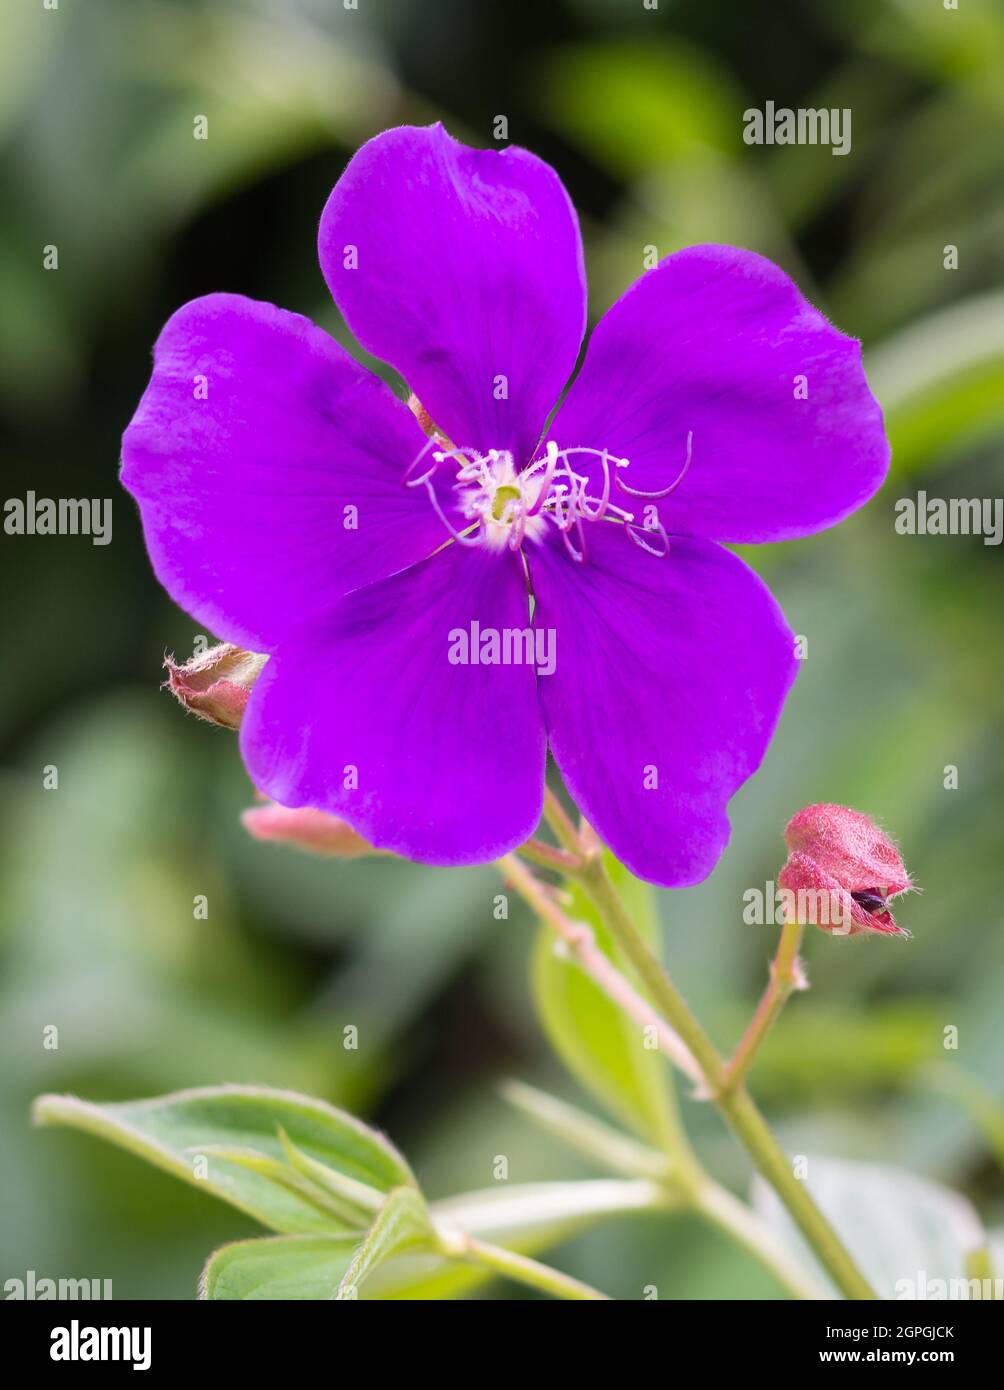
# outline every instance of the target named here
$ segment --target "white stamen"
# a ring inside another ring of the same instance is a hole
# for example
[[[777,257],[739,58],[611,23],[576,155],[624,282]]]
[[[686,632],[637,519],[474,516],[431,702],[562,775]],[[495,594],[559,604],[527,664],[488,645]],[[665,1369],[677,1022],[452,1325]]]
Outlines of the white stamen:
[[[637,524],[634,513],[610,501],[614,484],[630,497],[657,499],[669,496],[684,479],[692,459],[692,432],[688,432],[685,463],[675,480],[665,489],[650,492],[634,489],[624,483],[619,471],[629,466],[629,460],[611,455],[607,449],[578,446],[561,449],[553,439],[546,443],[543,454],[522,471],[516,468],[511,451],[491,449],[485,455],[466,447],[442,447],[433,452],[429,468],[412,478],[434,441],[444,445],[446,441],[430,436],[403,479],[408,487],[424,486],[434,509],[453,539],[464,545],[486,545],[491,548],[519,550],[526,539],[540,541],[550,523],[557,527],[570,557],[578,563],[586,557],[586,524],[606,520],[621,524],[633,542],[648,553],[660,557],[667,555],[671,543],[660,519]],[[456,468],[454,485],[461,514],[471,524],[461,531],[450,521],[441,505],[433,479],[437,469],[451,462]],[[602,476],[598,497],[592,491],[589,477],[573,468],[571,460],[579,455],[598,460]]]

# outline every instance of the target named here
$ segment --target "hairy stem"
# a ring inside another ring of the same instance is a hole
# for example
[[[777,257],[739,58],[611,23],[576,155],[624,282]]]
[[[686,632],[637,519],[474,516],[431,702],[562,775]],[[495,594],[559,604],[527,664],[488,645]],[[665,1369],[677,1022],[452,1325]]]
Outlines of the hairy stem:
[[[549,788],[544,789],[544,815],[560,844],[565,850],[577,860],[582,858],[583,847],[580,833],[565,811],[557,795]]]
[[[477,1265],[532,1288],[565,1300],[606,1300],[608,1296],[586,1284],[528,1257],[481,1240],[463,1232],[440,1234],[440,1243],[443,1253],[453,1258]]]
[[[753,1016],[726,1068],[720,1094],[731,1092],[743,1082],[750,1069],[758,1051],[792,992],[806,988],[806,982],[800,966],[798,956],[803,930],[803,925],[794,920],[786,921],[782,929],[776,956],[771,966],[769,981]]]
[[[566,1102],[518,1082],[508,1082],[502,1090],[508,1100],[565,1143],[609,1169],[630,1178],[645,1175],[665,1192],[664,1211],[691,1210],[731,1238],[761,1263],[795,1299],[822,1300],[831,1296],[786,1248],[765,1220],[701,1169],[696,1160],[682,1164],[659,1151],[618,1132]]]
[[[652,1028],[661,1048],[676,1066],[696,1084],[703,1084],[702,1072],[677,1034],[616,968],[605,953],[597,946],[592,932],[586,924],[569,919],[555,900],[552,889],[538,880],[514,855],[507,855],[498,862],[505,879],[524,899],[542,921],[549,926],[573,954],[585,972],[612,1002],[644,1029]]]
[[[749,1154],[754,1165],[776,1191],[812,1249],[847,1299],[872,1300],[877,1296],[857,1268],[838,1235],[812,1199],[803,1183],[796,1179],[789,1161],[745,1087],[727,1091],[725,1062],[633,922],[598,856],[593,856],[585,864],[579,876],[606,923],[652,999],[699,1066],[707,1092]]]
[[[525,859],[542,867],[563,873],[576,872],[580,866],[580,859],[565,850],[536,839],[532,838],[519,847],[519,852]]]
[[[575,954],[582,968],[616,1005],[642,1027],[655,1027],[662,1049],[672,1061],[679,1052],[678,1066],[696,1084],[706,1090],[705,1076],[681,1041],[595,944],[589,928],[566,917],[549,886],[540,882],[527,867],[510,854],[498,863],[508,883],[520,894],[537,915]],[[797,1299],[825,1297],[807,1274],[781,1252],[775,1237],[751,1210],[711,1180],[700,1168],[681,1127],[672,1137],[668,1153],[670,1170],[660,1175],[670,1196],[692,1207],[750,1251]],[[630,1171],[654,1171],[648,1161],[638,1165],[637,1152],[631,1152]],[[639,1147],[631,1140],[632,1151]]]

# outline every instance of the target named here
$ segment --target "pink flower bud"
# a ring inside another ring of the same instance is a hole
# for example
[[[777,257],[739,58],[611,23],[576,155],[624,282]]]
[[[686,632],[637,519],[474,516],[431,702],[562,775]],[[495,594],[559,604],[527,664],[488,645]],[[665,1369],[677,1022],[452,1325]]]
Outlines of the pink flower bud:
[[[218,644],[180,666],[171,658],[166,658],[164,664],[169,676],[165,684],[185,708],[199,717],[219,726],[237,729],[240,725],[251,689],[267,660],[266,656],[246,651],[233,644]]]
[[[795,895],[796,902],[805,902],[807,894],[827,894],[830,902],[843,905],[835,915],[831,913],[826,921],[816,920],[816,925],[845,934],[872,932],[909,937],[910,933],[896,924],[887,901],[911,889],[911,881],[895,845],[866,815],[839,805],[818,804],[799,811],[786,826],[785,840],[790,852],[788,860],[778,876],[779,885]]]
[[[242,822],[250,834],[258,840],[285,843],[308,852],[344,859],[352,859],[383,852],[376,849],[341,818],[310,808],[288,808],[275,803],[270,802],[248,809],[242,813]]]

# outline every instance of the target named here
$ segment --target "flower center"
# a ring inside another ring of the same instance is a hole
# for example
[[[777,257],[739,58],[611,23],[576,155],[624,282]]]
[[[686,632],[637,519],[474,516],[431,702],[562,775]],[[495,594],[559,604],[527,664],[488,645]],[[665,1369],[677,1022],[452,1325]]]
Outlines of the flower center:
[[[485,456],[460,451],[436,452],[432,458],[441,465],[451,461],[457,464],[454,486],[460,510],[465,520],[473,523],[473,540],[495,550],[520,548],[525,538],[538,539],[547,530],[541,507],[542,480],[529,469],[521,473],[516,468],[510,452],[492,450]]]
[[[491,449],[485,455],[468,448],[450,448],[442,438],[432,436],[405,478],[407,487],[425,486],[433,506],[456,542],[469,545],[483,545],[493,550],[520,550],[525,540],[540,542],[551,525],[557,529],[573,561],[583,561],[586,551],[585,523],[607,521],[621,525],[632,541],[658,558],[668,553],[669,541],[656,507],[646,505],[643,517],[610,499],[615,488],[630,498],[653,500],[666,497],[680,484],[691,462],[692,435],[688,433],[686,460],[678,476],[668,487],[655,492],[638,491],[625,484],[621,472],[629,466],[629,460],[612,455],[608,450],[579,446],[561,449],[553,439],[526,469],[517,470],[511,451]],[[458,529],[445,514],[432,479],[439,469],[450,466],[456,471],[453,485],[464,526]],[[433,444],[443,445],[431,452],[431,463],[420,476],[411,477]]]

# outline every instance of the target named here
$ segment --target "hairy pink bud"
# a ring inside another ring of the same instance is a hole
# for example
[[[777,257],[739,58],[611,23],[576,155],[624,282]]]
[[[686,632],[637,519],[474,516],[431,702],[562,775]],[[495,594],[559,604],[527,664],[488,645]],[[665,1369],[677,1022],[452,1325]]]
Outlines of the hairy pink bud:
[[[778,884],[793,894],[797,902],[805,902],[808,894],[828,894],[830,902],[841,902],[844,908],[835,918],[814,922],[824,929],[850,934],[871,932],[908,937],[910,933],[896,923],[887,901],[911,889],[912,883],[896,847],[874,822],[861,813],[839,805],[817,804],[799,811],[787,825],[784,838],[790,852],[787,863],[778,875]]]
[[[344,859],[353,859],[379,852],[341,818],[310,808],[289,808],[269,802],[243,811],[241,820],[249,833],[258,840],[285,843],[309,852]]]
[[[173,657],[166,658],[164,664],[169,676],[165,684],[185,708],[199,717],[219,726],[237,729],[240,725],[251,689],[267,660],[266,656],[246,651],[232,644],[219,644],[181,665],[175,663]]]

